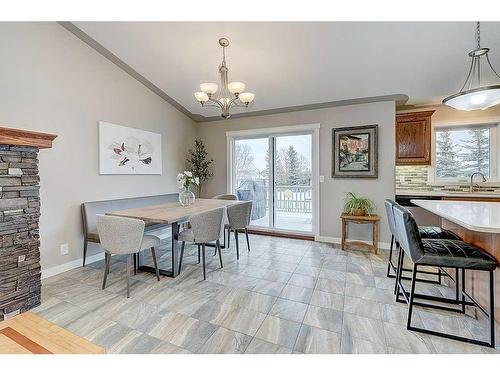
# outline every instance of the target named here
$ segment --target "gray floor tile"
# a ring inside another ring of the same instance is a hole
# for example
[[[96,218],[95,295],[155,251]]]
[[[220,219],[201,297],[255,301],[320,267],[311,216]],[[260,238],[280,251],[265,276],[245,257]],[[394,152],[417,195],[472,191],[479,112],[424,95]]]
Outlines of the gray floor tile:
[[[342,317],[343,313],[340,311],[329,309],[324,308],[310,305],[308,309],[305,317],[303,323],[312,326],[324,329],[335,332],[340,333],[342,332]]]
[[[258,339],[254,337],[249,345],[246,350],[244,354],[291,354],[291,349],[285,347],[270,343],[266,341]]]
[[[344,354],[383,354],[388,352],[386,346],[380,343],[376,343],[347,335],[348,334],[342,334],[341,353]]]
[[[341,338],[340,334],[314,327],[309,326],[305,324],[301,326],[300,332],[293,350],[309,354],[335,354],[340,352],[340,348]]]
[[[293,301],[279,298],[275,303],[269,313],[271,315],[281,318],[301,323],[307,311],[308,305],[303,303]]]
[[[268,315],[265,319],[255,335],[255,337],[272,343],[277,345],[286,347],[292,349],[294,345],[300,329],[301,324],[299,323]]]
[[[358,298],[349,296],[346,296],[344,302],[344,312],[345,312],[361,316],[380,320],[382,315],[382,304],[377,302]]]
[[[224,354],[222,353],[235,354],[239,354],[244,353],[252,338],[253,337],[237,332],[220,327],[213,334],[204,344],[199,351],[199,353]]]
[[[374,342],[382,346],[386,346],[383,323],[381,321],[347,313],[344,313],[343,320],[342,334],[345,335]]]
[[[331,293],[325,292],[318,290],[314,290],[310,303],[312,305],[336,310],[343,311],[344,299],[344,295],[340,294]]]
[[[287,284],[283,289],[280,295],[280,299],[281,298],[292,300],[297,302],[308,303],[312,297],[313,289],[300,287]]]

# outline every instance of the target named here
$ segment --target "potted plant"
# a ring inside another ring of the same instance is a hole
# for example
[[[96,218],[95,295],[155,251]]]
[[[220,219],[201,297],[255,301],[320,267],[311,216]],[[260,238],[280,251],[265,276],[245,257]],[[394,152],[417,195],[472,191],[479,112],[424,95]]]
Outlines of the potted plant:
[[[189,190],[191,185],[199,185],[199,177],[194,177],[192,171],[185,171],[178,174],[176,180],[178,188],[181,190],[179,194],[179,201],[182,206],[187,206],[193,204],[195,200],[195,194]]]
[[[357,216],[362,216],[371,215],[373,212],[375,207],[374,202],[370,199],[365,197],[361,197],[352,192],[348,192],[345,197],[344,212],[350,215]]]
[[[194,149],[190,149],[186,158],[187,166],[199,180],[197,192],[199,197],[201,197],[202,189],[202,184],[206,182],[213,176],[212,167],[213,159],[209,158],[208,153],[202,140],[200,139],[196,139],[194,145]]]

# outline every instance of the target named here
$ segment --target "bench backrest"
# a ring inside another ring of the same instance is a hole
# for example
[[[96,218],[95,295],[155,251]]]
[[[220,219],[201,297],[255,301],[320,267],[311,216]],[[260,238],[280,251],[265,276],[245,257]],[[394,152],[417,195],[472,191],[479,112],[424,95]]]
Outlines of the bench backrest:
[[[84,237],[87,237],[87,233],[93,232],[97,232],[96,221],[96,214],[105,214],[110,212],[133,208],[169,203],[176,202],[178,201],[178,193],[152,196],[107,200],[102,201],[84,202],[81,207]]]

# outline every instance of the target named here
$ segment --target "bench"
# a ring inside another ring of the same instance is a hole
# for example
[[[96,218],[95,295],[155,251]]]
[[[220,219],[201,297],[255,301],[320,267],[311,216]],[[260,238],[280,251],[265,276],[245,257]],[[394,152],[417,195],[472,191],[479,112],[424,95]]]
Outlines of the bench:
[[[82,203],[81,208],[84,238],[83,259],[83,266],[85,266],[86,260],[88,242],[100,243],[96,225],[96,215],[101,214],[105,214],[110,212],[133,208],[176,202],[178,201],[178,193],[168,194],[152,196],[109,200],[88,202]],[[148,230],[159,228],[160,225],[156,224],[150,225],[146,224]]]

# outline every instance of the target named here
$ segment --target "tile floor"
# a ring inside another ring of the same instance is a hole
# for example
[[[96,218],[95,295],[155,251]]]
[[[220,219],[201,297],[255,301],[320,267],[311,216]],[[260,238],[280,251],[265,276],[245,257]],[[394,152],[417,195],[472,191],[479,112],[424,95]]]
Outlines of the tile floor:
[[[218,257],[212,257],[213,249],[207,249],[207,280],[203,281],[195,246],[188,246],[182,274],[174,279],[163,276],[158,283],[153,274],[139,272],[133,279],[130,299],[126,298],[125,263],[123,258],[113,256],[107,288],[101,291],[103,261],[98,262],[43,280],[42,305],[34,310],[37,314],[105,348],[108,353],[403,353],[496,353],[496,350],[412,332],[406,330],[406,305],[395,302],[392,291],[394,279],[385,277],[388,251],[380,251],[379,255],[358,251],[344,251],[323,243],[251,235],[251,253],[242,244],[241,257],[237,262],[233,240],[230,249],[223,249],[224,269],[219,268]],[[487,326],[471,317],[416,308],[414,324],[430,328],[451,330],[474,338],[484,338]],[[454,292],[448,287],[424,284],[419,291],[448,295]],[[161,263],[169,265],[168,238],[163,240]]]

